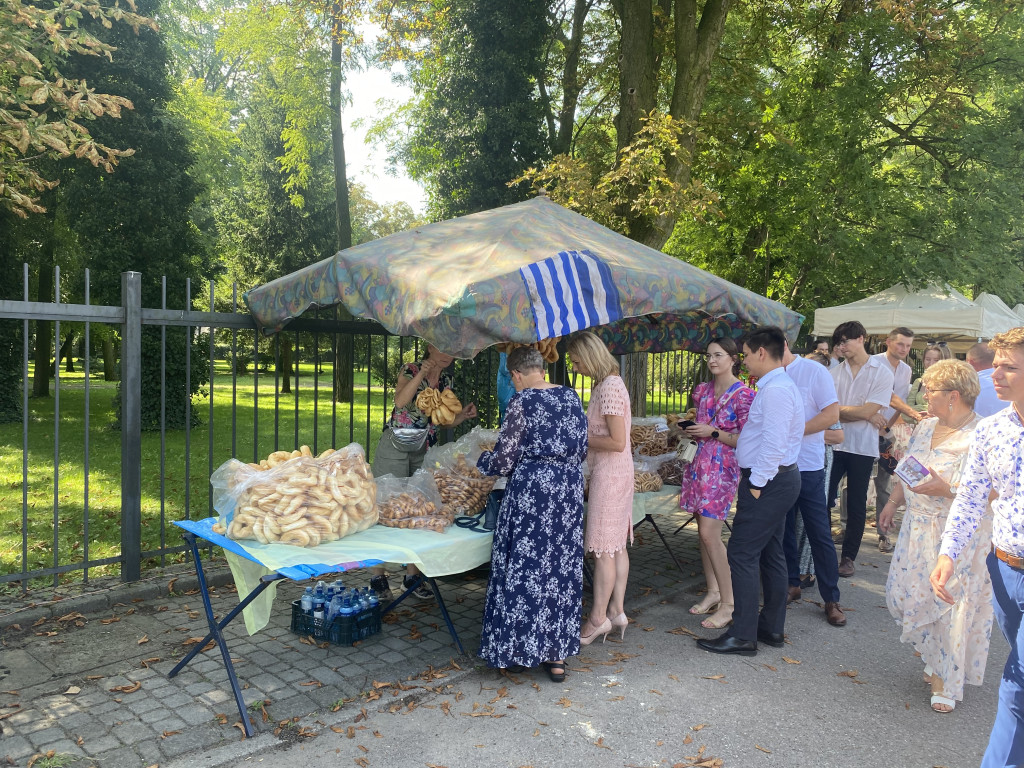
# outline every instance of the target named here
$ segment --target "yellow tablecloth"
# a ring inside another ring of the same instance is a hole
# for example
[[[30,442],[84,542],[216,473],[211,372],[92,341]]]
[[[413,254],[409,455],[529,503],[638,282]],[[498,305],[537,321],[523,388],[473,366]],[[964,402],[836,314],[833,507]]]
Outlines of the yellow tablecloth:
[[[377,525],[365,531],[312,548],[301,548],[280,544],[263,545],[256,542],[237,542],[260,563],[253,562],[230,552],[226,552],[227,561],[234,577],[240,598],[250,593],[257,585],[261,577],[284,567],[299,566],[310,563],[342,563],[366,560],[415,564],[426,576],[437,577],[466,572],[490,560],[492,535],[452,526],[443,534],[430,531],[392,528]],[[276,589],[276,582],[242,612],[250,636],[268,624]]]

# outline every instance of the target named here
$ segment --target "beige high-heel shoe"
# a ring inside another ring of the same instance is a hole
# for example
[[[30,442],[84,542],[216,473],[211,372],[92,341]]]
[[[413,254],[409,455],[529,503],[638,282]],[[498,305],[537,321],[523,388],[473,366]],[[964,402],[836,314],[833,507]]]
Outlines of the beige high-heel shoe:
[[[610,620],[613,627],[617,627],[621,629],[620,640],[624,640],[624,634],[625,630],[628,625],[628,618],[624,612]]]
[[[589,635],[584,635],[581,629],[581,634],[580,641],[581,645],[589,645],[601,634],[603,643],[612,629],[612,622],[606,618],[602,624],[594,629]],[[585,629],[590,624],[589,619],[582,629]]]

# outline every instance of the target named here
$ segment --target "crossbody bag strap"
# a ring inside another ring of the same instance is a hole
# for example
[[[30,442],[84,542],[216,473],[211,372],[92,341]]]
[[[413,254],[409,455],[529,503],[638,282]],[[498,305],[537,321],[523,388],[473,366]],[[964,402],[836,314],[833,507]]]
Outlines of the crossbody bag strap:
[[[714,425],[717,420],[717,416],[725,406],[739,390],[743,387],[743,382],[738,380],[725,394],[725,399],[720,402],[721,403],[716,402],[716,407],[710,423]]]

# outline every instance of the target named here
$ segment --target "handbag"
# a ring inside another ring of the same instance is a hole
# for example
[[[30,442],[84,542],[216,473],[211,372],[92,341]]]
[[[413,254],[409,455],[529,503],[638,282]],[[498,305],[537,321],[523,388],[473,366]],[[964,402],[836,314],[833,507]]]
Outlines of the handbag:
[[[392,445],[398,451],[410,453],[418,452],[424,447],[429,430],[425,428],[421,429],[415,428],[390,428],[389,432]]]

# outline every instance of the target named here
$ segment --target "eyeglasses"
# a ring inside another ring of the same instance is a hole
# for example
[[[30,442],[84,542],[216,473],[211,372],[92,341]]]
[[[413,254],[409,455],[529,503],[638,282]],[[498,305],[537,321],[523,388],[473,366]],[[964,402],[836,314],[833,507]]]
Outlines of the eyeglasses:
[[[943,392],[951,392],[955,390],[943,389],[931,389],[925,386],[923,390],[926,395],[929,394]]]
[[[729,357],[729,355],[725,353],[708,353],[703,356],[705,360],[710,361],[714,359],[720,359]]]

